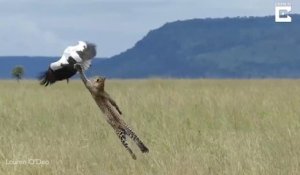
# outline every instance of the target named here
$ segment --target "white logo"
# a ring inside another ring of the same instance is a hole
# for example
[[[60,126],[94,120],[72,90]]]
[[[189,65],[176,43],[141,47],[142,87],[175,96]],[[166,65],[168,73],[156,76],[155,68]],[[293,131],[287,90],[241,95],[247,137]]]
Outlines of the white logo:
[[[292,18],[288,15],[291,10],[291,3],[276,3],[275,6],[275,22],[291,22],[292,20]]]

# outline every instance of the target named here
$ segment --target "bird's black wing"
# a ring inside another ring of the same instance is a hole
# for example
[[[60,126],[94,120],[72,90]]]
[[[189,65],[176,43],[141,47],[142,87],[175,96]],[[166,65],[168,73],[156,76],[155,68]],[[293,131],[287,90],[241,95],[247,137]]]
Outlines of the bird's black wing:
[[[40,83],[42,85],[47,86],[52,84],[56,82],[61,80],[68,79],[75,75],[77,71],[74,67],[75,64],[77,63],[76,60],[69,56],[68,61],[69,64],[62,64],[60,68],[54,71],[49,67],[47,71],[42,73],[39,77]]]

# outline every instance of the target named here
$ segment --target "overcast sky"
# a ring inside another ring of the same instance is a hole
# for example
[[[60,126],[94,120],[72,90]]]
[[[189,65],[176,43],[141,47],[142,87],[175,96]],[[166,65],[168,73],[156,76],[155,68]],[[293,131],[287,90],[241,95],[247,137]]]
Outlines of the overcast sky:
[[[98,53],[98,57],[108,57],[119,53],[131,47],[151,30],[160,27],[165,23],[174,21],[194,18],[248,16],[255,16],[274,15],[274,0],[209,0],[205,1],[199,0],[97,0],[51,0],[47,1],[37,0],[0,0],[0,38],[2,43],[0,49],[0,55],[55,56],[61,55],[66,46],[74,44],[79,40],[84,40],[93,42],[97,45]],[[292,13],[300,13],[300,0],[284,0],[280,2],[292,2]]]

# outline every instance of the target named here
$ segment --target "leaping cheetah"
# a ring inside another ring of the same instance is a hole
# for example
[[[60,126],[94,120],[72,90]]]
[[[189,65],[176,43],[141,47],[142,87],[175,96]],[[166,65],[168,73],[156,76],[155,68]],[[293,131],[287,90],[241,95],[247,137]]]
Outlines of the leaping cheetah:
[[[126,141],[126,136],[129,136],[137,145],[140,148],[141,152],[146,153],[150,151],[137,136],[127,125],[123,119],[121,117],[122,113],[115,101],[114,101],[104,89],[105,83],[105,78],[103,77],[97,77],[95,80],[91,81],[86,77],[82,70],[81,66],[78,64],[76,64],[75,67],[78,71],[82,80],[86,87],[90,92],[95,101],[105,116],[106,121],[111,125],[120,139],[123,145],[128,151],[134,160],[135,158],[136,160],[136,156],[128,145]]]

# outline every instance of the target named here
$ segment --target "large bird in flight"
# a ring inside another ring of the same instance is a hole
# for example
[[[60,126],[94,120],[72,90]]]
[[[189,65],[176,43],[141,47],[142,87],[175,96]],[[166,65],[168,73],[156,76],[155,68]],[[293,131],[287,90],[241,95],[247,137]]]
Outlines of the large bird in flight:
[[[77,45],[74,46],[70,46],[65,49],[62,56],[58,61],[51,63],[48,69],[48,70],[41,74],[42,75],[38,78],[40,79],[40,84],[46,86],[50,85],[56,82],[57,81],[68,79],[77,73],[77,71],[74,66],[77,63],[81,65],[83,70],[87,70],[91,64],[91,60],[96,56],[96,45],[94,44],[82,41],[79,41]]]

